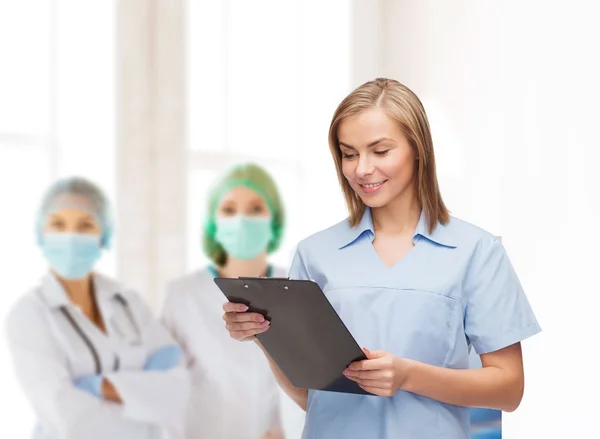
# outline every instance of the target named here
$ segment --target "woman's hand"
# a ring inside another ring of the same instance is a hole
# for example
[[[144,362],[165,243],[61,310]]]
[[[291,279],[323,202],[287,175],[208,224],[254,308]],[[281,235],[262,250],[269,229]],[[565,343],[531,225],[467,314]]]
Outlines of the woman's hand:
[[[104,399],[117,403],[122,403],[122,400],[118,392],[112,383],[108,380],[105,377],[102,382],[102,386],[101,388]]]
[[[247,312],[248,306],[241,304],[228,302],[223,305],[224,313],[223,318],[226,323],[226,328],[229,332],[231,337],[240,341],[250,341],[255,339],[255,335],[265,332],[269,329],[270,322],[266,320],[261,314]]]
[[[74,382],[74,386],[80,390],[89,393],[89,394],[98,398],[102,398],[102,383],[104,378],[100,375],[89,375],[78,378]]]
[[[373,394],[380,396],[394,396],[403,386],[406,381],[410,361],[395,356],[385,351],[375,351],[371,352],[367,349],[363,349],[368,359],[352,363],[346,370],[342,371],[346,377],[358,383],[361,388]]]
[[[282,432],[276,431],[269,431],[269,432],[262,436],[261,437],[260,439],[284,439],[284,436]]]
[[[144,371],[167,371],[177,366],[184,354],[182,349],[177,345],[165,345],[151,354],[144,366]]]

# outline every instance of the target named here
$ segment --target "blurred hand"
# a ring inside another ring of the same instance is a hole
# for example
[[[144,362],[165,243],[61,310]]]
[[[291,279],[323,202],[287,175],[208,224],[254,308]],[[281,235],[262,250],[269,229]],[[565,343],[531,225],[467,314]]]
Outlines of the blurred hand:
[[[118,403],[121,403],[122,401],[117,391],[110,381],[100,375],[91,375],[77,378],[74,382],[75,387],[96,397]]]
[[[471,439],[502,439],[502,430],[498,428],[494,429],[488,429],[482,430],[472,433]]]
[[[117,403],[122,403],[122,400],[118,392],[112,383],[109,380],[105,379],[102,382],[102,393],[105,399]]]
[[[363,349],[367,357],[366,360],[358,361],[351,364],[343,372],[346,377],[358,383],[361,388],[373,394],[380,396],[394,396],[397,392],[404,384],[407,378],[409,361],[395,356],[385,351],[375,351],[371,352],[367,349]]]
[[[278,431],[277,432],[273,432],[271,431],[260,437],[262,438],[259,439],[284,439],[284,437],[283,433]]]
[[[178,365],[183,355],[183,350],[177,345],[167,345],[158,349],[152,354],[149,357],[144,367],[144,370],[149,371],[166,371]]]
[[[100,375],[87,375],[89,376],[80,377],[74,381],[74,386],[80,390],[89,393],[89,394],[98,398],[102,398],[102,385],[103,377]]]
[[[231,337],[240,341],[250,341],[255,339],[255,335],[265,332],[269,329],[270,323],[260,314],[247,312],[248,307],[242,304],[228,302],[223,305],[224,313],[223,318],[226,323],[226,328],[229,332]]]

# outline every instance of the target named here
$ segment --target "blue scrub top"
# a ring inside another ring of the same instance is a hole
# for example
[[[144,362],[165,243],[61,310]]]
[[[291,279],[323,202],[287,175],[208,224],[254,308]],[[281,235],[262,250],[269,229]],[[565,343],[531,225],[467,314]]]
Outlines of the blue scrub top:
[[[445,225],[438,224],[432,233],[428,233],[425,217],[422,213],[413,238],[414,246],[403,259],[390,268],[383,263],[373,246],[374,232],[370,209],[367,209],[358,226],[351,229],[347,220],[307,238],[299,244],[290,271],[292,279],[312,279],[319,285],[360,346],[373,350],[385,350],[397,356],[411,359],[437,366],[458,369],[468,369],[471,345],[479,355],[495,351],[541,332],[538,324],[502,244],[492,234],[454,217]],[[469,439],[469,408],[450,405],[401,390],[391,398],[309,390],[307,413],[303,439],[427,438]]]

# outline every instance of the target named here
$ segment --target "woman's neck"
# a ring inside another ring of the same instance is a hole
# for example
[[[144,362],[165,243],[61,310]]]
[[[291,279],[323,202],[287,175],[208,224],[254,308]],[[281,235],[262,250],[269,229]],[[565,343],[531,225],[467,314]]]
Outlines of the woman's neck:
[[[421,209],[411,193],[405,196],[401,195],[397,198],[386,205],[385,206],[371,209],[373,225],[375,233],[380,233],[388,235],[412,235],[417,227],[421,213]]]
[[[226,263],[218,269],[219,275],[230,278],[239,277],[253,277],[266,276],[268,269],[267,253],[265,251],[255,258],[250,260],[241,260],[230,257],[228,257]]]
[[[82,307],[87,307],[92,299],[92,277],[89,275],[82,279],[65,279],[55,274],[57,279],[64,289],[71,302]]]

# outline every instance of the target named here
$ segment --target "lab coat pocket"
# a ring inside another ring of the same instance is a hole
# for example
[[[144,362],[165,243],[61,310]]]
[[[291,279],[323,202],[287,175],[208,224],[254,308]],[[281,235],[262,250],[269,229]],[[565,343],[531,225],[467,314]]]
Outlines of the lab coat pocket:
[[[381,287],[359,287],[339,288],[329,291],[326,295],[360,346],[373,350],[384,350],[398,356],[438,366],[443,366],[456,334],[454,330],[456,313],[462,309],[457,301],[441,294],[417,289],[400,289]]]

